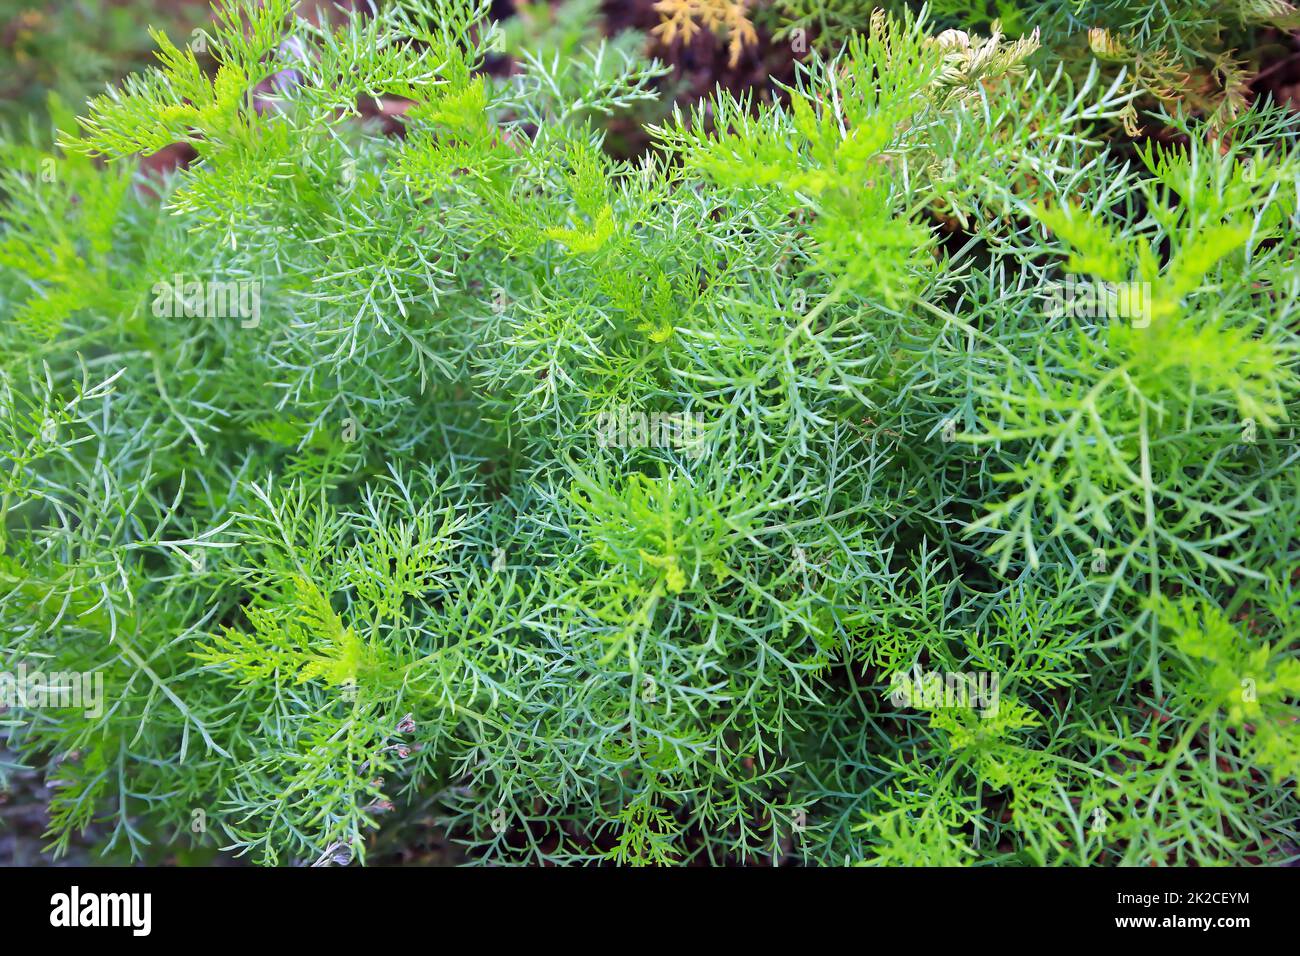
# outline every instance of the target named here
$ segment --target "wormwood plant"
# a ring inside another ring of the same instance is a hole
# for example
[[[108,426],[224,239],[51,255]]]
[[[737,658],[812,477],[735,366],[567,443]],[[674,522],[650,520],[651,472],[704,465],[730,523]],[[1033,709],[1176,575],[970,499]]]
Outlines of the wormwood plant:
[[[1300,11],[1288,0],[1181,0],[1177,3],[1152,3],[1145,0],[925,0],[898,0],[889,4],[872,0],[776,0],[758,16],[772,30],[774,39],[805,50],[809,43],[836,50],[850,31],[867,30],[873,10],[882,6],[894,11],[925,8],[939,26],[996,35],[1001,30],[1015,37],[1037,30],[1056,62],[1085,71],[1095,57],[1107,65],[1110,75],[1125,75],[1146,101],[1197,111],[1215,121],[1234,116],[1246,108],[1253,71],[1248,57],[1258,44],[1251,41],[1252,31],[1269,26],[1291,30],[1300,25]],[[1124,118],[1131,128],[1137,124],[1137,108]]]
[[[495,40],[483,7],[457,0],[405,0],[334,27],[293,16],[291,0],[236,0],[220,10],[211,43],[216,76],[159,34],[159,65],[89,103],[79,124],[60,111],[55,154],[9,146],[4,179],[0,623],[5,666],[105,675],[103,712],[11,706],[9,740],[54,783],[51,843],[100,820],[114,849],[142,856],[200,843],[269,863],[365,861],[372,829],[431,808],[476,860],[555,863],[1200,864],[1291,861],[1298,855],[1300,474],[1295,433],[1300,156],[1295,118],[1250,111],[1211,130],[1179,114],[1165,117],[1180,139],[1124,155],[1103,142],[1138,93],[1125,78],[1031,68],[1032,36],[972,56],[916,19],[877,15],[833,57],[811,57],[783,102],[759,106],[722,94],[653,128],[656,148],[635,163],[608,159],[592,118],[648,101],[661,68],[605,48],[524,60],[508,80],[477,71]],[[892,691],[902,675],[993,675],[992,707]],[[180,140],[199,154],[193,166],[147,191],[133,187],[130,157]],[[401,139],[356,122],[359,100],[386,95],[412,100]],[[271,108],[258,108],[253,87],[272,76]]]

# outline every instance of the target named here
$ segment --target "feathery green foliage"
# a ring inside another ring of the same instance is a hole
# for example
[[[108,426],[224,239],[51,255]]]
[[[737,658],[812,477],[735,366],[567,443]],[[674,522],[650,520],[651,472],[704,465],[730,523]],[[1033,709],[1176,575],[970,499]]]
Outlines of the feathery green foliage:
[[[1131,89],[1144,94],[1141,102],[1200,111],[1215,123],[1237,116],[1247,105],[1252,70],[1246,51],[1258,46],[1250,41],[1251,33],[1265,27],[1292,29],[1300,25],[1300,10],[1289,0],[1181,0],[1177,3],[1153,3],[1143,0],[843,0],[779,0],[760,11],[776,38],[802,52],[811,43],[826,49],[838,49],[850,33],[867,31],[873,11],[880,7],[894,13],[923,9],[939,28],[950,28],[967,41],[966,32],[1019,36],[1036,33],[1055,63],[1062,63],[1079,75],[1098,59],[1112,76],[1126,75]],[[1125,118],[1130,128],[1137,126],[1139,112],[1135,107]]]
[[[64,115],[58,151],[6,165],[0,288],[0,596],[3,666],[104,675],[103,711],[18,707],[5,714],[12,746],[49,767],[54,846],[93,820],[105,820],[113,848],[141,855],[199,842],[276,864],[366,858],[372,829],[429,805],[478,860],[557,863],[1196,864],[1292,860],[1297,853],[1300,454],[1291,434],[1296,395],[1300,124],[1279,111],[1246,112],[1213,128],[1170,114],[1182,143],[1125,154],[1107,144],[1139,93],[1123,76],[1033,66],[1033,39],[962,47],[916,18],[875,14],[833,57],[812,56],[781,103],[758,105],[723,94],[654,126],[655,149],[634,163],[609,159],[595,118],[651,101],[662,67],[607,45],[528,59],[506,80],[478,70],[496,40],[481,3],[405,0],[334,27],[294,17],[290,0],[231,0],[212,34],[216,76],[160,35],[159,66],[89,103],[78,129]],[[187,141],[199,159],[150,193],[132,187],[130,156]],[[982,705],[892,691],[911,674],[992,676]],[[358,100],[386,95],[413,100],[402,139],[356,121]],[[279,85],[261,110],[253,87],[273,76]]]

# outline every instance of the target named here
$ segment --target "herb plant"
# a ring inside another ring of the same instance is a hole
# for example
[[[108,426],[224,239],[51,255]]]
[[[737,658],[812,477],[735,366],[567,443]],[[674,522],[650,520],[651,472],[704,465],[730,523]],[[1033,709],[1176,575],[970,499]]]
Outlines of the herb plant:
[[[1293,29],[1300,25],[1300,11],[1288,0],[1182,0],[1175,4],[1128,0],[927,0],[899,0],[877,3],[872,0],[778,0],[754,14],[771,28],[775,40],[788,43],[797,51],[811,44],[837,49],[846,32],[865,29],[876,6],[895,11],[925,9],[939,27],[1020,36],[1037,30],[1052,58],[1044,62],[1086,72],[1095,60],[1102,62],[1111,76],[1124,74],[1133,89],[1147,100],[1199,111],[1214,120],[1235,116],[1248,106],[1252,73],[1250,35],[1266,27]],[[1126,118],[1130,126],[1138,121],[1136,109]]]
[[[273,864],[366,861],[375,828],[409,826],[430,810],[475,860],[534,863],[1203,864],[1294,861],[1300,812],[1300,455],[1291,427],[1297,390],[1300,120],[1267,106],[1204,123],[1171,109],[1164,143],[1126,144],[1118,129],[1144,91],[1103,64],[1044,67],[1039,38],[940,34],[923,17],[876,12],[833,53],[808,55],[792,88],[762,105],[723,93],[655,124],[649,153],[617,162],[603,150],[602,117],[652,102],[663,68],[616,44],[527,57],[504,79],[479,69],[499,41],[478,0],[401,0],[333,26],[294,15],[292,0],[228,0],[210,33],[215,76],[160,33],[158,65],[89,102],[80,121],[56,106],[57,149],[7,145],[0,267],[0,651],[3,667],[104,675],[102,713],[17,705],[1,716],[14,746],[55,783],[51,845],[99,820],[112,850],[144,857],[196,844]],[[993,674],[998,693],[977,709],[928,692],[928,674]],[[141,182],[129,158],[187,142],[199,159],[164,181]],[[357,120],[362,99],[409,99],[401,138]]]

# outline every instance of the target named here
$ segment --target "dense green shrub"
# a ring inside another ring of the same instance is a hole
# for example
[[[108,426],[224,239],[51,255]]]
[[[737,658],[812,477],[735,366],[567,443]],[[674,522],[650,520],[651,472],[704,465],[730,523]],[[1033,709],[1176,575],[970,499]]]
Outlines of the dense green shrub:
[[[528,60],[507,80],[476,72],[495,39],[478,9],[453,0],[404,0],[334,29],[293,17],[291,0],[238,0],[214,31],[215,78],[160,36],[160,67],[91,102],[79,126],[60,113],[61,150],[46,157],[12,146],[3,181],[0,610],[5,666],[105,675],[103,713],[18,706],[5,715],[13,746],[49,767],[55,844],[102,815],[118,849],[216,844],[271,862],[364,858],[369,829],[429,802],[477,858],[522,861],[1114,864],[1279,861],[1296,857],[1300,750],[1300,471],[1290,423],[1296,393],[1300,124],[1281,112],[1251,112],[1209,128],[1169,115],[1173,146],[1110,145],[1137,91],[1124,79],[1029,68],[1034,40],[933,38],[926,22],[877,15],[831,59],[812,57],[783,103],[751,107],[724,94],[655,128],[655,149],[635,163],[609,160],[593,119],[649,100],[661,68],[608,49]],[[199,160],[153,191],[133,188],[130,155],[188,142]],[[403,138],[355,122],[359,99],[412,99]],[[933,695],[935,675],[981,675],[981,706]],[[274,75],[279,93],[260,110],[252,89]]]

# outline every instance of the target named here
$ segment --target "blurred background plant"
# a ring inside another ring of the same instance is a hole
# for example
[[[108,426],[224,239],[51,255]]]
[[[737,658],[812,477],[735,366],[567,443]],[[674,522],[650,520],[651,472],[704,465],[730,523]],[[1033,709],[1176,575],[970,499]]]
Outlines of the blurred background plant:
[[[33,119],[39,131],[45,131],[44,106],[50,92],[76,107],[109,83],[151,62],[154,44],[144,26],[153,25],[180,39],[207,18],[208,5],[201,0],[0,0],[0,124],[23,126]]]

